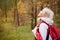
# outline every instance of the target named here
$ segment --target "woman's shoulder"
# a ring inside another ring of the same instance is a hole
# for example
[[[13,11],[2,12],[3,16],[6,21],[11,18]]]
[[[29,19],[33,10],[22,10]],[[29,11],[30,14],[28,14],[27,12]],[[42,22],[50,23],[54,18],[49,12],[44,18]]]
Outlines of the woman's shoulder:
[[[45,23],[41,23],[39,27],[40,28],[48,28],[48,25]]]

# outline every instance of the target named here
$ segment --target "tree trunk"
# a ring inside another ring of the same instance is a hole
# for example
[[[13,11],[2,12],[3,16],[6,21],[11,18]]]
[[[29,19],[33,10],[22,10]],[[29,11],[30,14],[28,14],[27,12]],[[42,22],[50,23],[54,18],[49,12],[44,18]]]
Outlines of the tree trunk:
[[[37,23],[37,4],[35,4],[35,27]]]
[[[15,0],[15,4],[14,13],[14,23],[18,26],[20,26],[19,19],[18,11],[17,6],[17,0]]]
[[[6,19],[5,20],[7,23],[7,1],[5,1],[5,6],[4,11],[5,17]]]
[[[31,27],[33,30],[34,26],[34,13],[33,15],[34,11],[33,2],[33,0],[31,0]]]

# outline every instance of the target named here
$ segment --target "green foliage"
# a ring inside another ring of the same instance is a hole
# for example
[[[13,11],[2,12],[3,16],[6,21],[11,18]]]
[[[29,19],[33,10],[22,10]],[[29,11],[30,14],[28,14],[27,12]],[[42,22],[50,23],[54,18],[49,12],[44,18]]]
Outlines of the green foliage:
[[[15,0],[0,0],[0,9],[1,7],[4,11],[6,7],[6,9],[8,9],[14,6],[15,5],[18,0],[16,0],[16,1],[15,3]]]
[[[54,17],[54,21],[55,23],[58,27],[59,29],[60,27],[60,14],[56,13]]]
[[[13,26],[11,25],[13,24],[7,23],[2,24],[4,25],[3,28],[4,26],[4,31],[2,32],[0,32],[0,40],[34,40],[34,37],[32,31],[31,33],[31,28],[29,24],[24,26],[17,27],[17,28]]]

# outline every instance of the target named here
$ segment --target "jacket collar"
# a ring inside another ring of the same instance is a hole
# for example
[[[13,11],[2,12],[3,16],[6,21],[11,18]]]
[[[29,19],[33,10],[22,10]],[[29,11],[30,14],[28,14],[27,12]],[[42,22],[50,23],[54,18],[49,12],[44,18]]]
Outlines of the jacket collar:
[[[36,20],[39,21],[40,19],[51,25],[53,24],[53,20],[49,19],[51,18],[43,17],[41,17]]]

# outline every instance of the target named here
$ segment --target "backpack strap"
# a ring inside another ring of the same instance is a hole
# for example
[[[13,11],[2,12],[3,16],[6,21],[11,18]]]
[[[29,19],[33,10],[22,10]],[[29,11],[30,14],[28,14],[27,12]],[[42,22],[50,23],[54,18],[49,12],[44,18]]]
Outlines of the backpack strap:
[[[49,40],[50,28],[48,28],[47,37],[46,35],[46,40]]]

